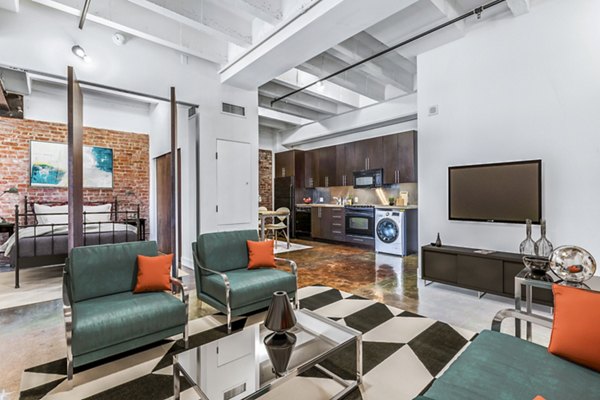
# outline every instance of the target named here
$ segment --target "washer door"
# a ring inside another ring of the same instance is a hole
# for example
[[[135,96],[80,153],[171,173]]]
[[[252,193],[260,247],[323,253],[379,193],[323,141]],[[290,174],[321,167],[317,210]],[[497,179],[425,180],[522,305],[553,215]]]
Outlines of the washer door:
[[[377,236],[382,242],[387,243],[393,243],[398,239],[399,235],[399,228],[397,223],[393,220],[389,218],[384,218],[378,222],[376,229]]]

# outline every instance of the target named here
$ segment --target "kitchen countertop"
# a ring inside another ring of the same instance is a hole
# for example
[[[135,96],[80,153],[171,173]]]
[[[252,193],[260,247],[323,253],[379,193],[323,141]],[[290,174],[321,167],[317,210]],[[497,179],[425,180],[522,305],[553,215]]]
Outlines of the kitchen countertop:
[[[399,206],[395,206],[371,204],[374,208],[379,209],[393,209],[400,210],[413,209],[417,209],[418,207],[417,205]],[[324,207],[339,208],[343,208],[343,205],[324,203],[313,203],[309,204],[296,204],[297,207]],[[364,204],[358,204],[361,205],[366,205]]]

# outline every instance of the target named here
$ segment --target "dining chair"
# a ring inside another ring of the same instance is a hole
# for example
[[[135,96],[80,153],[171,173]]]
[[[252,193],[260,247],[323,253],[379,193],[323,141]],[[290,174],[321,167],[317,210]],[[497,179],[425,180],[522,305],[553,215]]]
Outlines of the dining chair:
[[[288,232],[288,225],[289,221],[290,211],[287,207],[281,207],[276,210],[277,213],[281,213],[283,215],[278,215],[277,218],[280,221],[277,223],[266,224],[265,229],[273,235],[275,242],[275,246],[277,246],[278,232],[281,231],[286,239],[287,243],[287,248],[290,249],[290,240]]]
[[[259,215],[258,220],[258,224],[259,230],[262,224],[262,220],[260,216],[260,212],[268,211],[267,207],[261,206],[259,207],[258,208]]]

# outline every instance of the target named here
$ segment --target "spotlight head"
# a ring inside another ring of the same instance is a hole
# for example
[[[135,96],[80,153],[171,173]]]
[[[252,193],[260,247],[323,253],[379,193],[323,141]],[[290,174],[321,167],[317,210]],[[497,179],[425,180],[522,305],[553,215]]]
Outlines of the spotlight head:
[[[74,45],[71,50],[72,50],[73,54],[80,58],[82,60],[86,63],[90,63],[91,59],[80,45]]]

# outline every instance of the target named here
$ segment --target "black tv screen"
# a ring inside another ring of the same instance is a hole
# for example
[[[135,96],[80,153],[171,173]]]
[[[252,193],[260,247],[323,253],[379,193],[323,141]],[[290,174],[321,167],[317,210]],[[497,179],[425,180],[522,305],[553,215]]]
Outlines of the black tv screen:
[[[526,219],[531,219],[533,223],[539,223],[542,217],[541,160],[526,161],[449,167],[449,220],[481,221],[511,223],[524,223]]]

